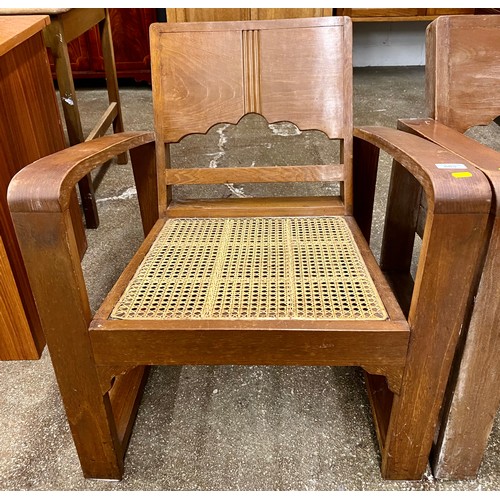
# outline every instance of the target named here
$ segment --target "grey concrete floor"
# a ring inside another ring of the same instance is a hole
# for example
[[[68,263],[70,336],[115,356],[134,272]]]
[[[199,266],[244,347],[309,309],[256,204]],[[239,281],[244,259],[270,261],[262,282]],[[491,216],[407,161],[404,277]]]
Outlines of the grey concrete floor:
[[[82,476],[47,349],[39,362],[0,362],[0,489],[7,490],[403,490],[496,490],[500,488],[500,424],[497,418],[478,478],[470,481],[437,481],[429,470],[421,481],[383,481],[380,476],[378,448],[362,375],[356,368],[302,367],[156,367],[151,372],[125,461],[125,477],[120,483],[85,480]],[[206,136],[191,136],[172,149],[173,164],[201,166],[252,165],[267,161],[282,163],[304,162],[306,157],[323,162],[336,158],[338,150],[319,133],[301,132],[289,125],[269,125],[261,117],[247,117],[239,126],[216,125]],[[130,165],[113,165],[105,175],[97,172],[100,228],[87,231],[89,249],[83,262],[92,309],[97,307],[142,239],[139,216]],[[356,69],[355,74],[355,124],[395,126],[397,118],[424,117],[424,73],[422,68]],[[151,91],[148,87],[122,87],[121,94],[126,130],[153,130]],[[78,95],[87,132],[105,108],[105,90],[84,89]],[[373,233],[373,251],[377,257],[390,162],[382,157]],[[261,186],[230,186],[221,186],[222,196],[248,196],[263,192]],[[471,134],[492,145],[491,129],[472,130]],[[333,192],[330,186],[322,185],[311,187],[318,192]]]

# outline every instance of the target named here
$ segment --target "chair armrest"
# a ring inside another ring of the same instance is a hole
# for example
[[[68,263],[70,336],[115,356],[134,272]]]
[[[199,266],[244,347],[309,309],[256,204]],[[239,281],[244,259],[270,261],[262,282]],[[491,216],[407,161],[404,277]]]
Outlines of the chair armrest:
[[[435,213],[489,213],[491,202],[491,191],[488,181],[473,163],[458,155],[433,143],[412,134],[393,129],[382,127],[363,127],[354,129],[354,136],[388,153],[414,177],[424,189],[427,197],[428,209]],[[465,164],[466,170],[452,170],[436,167],[442,164]],[[454,174],[467,172],[468,176],[454,176]]]
[[[114,134],[76,145],[41,159],[25,167],[13,178],[8,191],[9,206],[22,255],[51,355],[63,358],[70,352],[85,352],[84,359],[90,360],[90,341],[86,329],[90,323],[91,313],[87,292],[69,208],[70,197],[76,183],[93,169],[118,154],[130,149],[140,204],[140,190],[143,194],[144,212],[141,205],[141,212],[145,233],[156,220],[158,215],[154,153],[154,137],[152,133],[139,132]],[[75,329],[81,328],[79,335],[73,335]],[[152,192],[151,203],[146,198]]]
[[[126,132],[106,136],[76,145],[40,159],[25,167],[13,177],[8,189],[8,199],[10,211],[26,213],[33,212],[65,212],[69,207],[70,197],[74,187],[78,181],[94,169],[113,157],[119,154],[154,141],[154,134],[150,132]]]
[[[449,127],[432,119],[407,119],[403,120],[398,120],[398,129],[415,134],[453,152],[472,164],[477,168],[482,171],[489,181],[494,195],[491,209],[493,214],[500,215],[500,153]]]

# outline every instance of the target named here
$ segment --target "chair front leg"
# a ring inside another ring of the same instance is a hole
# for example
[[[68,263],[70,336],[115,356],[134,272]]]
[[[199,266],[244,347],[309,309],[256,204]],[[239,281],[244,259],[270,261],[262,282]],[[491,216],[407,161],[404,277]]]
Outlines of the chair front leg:
[[[108,394],[102,395],[91,346],[88,330],[91,315],[77,247],[73,232],[70,214],[68,210],[61,213],[12,213],[20,245],[32,288],[40,313],[43,328],[68,419],[84,475],[93,478],[121,479],[123,472],[123,455]]]
[[[485,176],[471,164],[454,154],[428,141],[400,131],[379,127],[355,128],[355,136],[385,150],[414,178],[407,192],[409,177],[397,167],[393,180],[399,177],[403,187],[399,194],[395,187],[391,188],[392,206],[389,210],[389,228],[386,238],[403,234],[403,242],[390,242],[405,248],[403,257],[394,264],[385,262],[384,266],[408,266],[409,244],[409,232],[415,221],[414,210],[418,183],[426,194],[427,215],[419,261],[408,314],[410,338],[404,374],[400,391],[391,398],[387,389],[369,380],[368,387],[377,423],[382,452],[382,475],[388,479],[419,479],[425,472],[454,355],[473,290],[482,255],[491,204],[491,189]],[[466,176],[452,176],[448,170],[437,168],[441,164],[453,164],[462,163],[467,170]],[[401,226],[395,211],[404,201],[406,192],[410,193],[410,205]]]
[[[484,234],[487,224],[487,214],[442,214],[428,213],[423,242],[408,319],[411,330],[407,362],[400,393],[394,397],[387,435],[382,452],[382,472],[384,477],[390,479],[418,479],[425,472],[454,355],[468,303],[471,298],[471,288],[484,242]]]

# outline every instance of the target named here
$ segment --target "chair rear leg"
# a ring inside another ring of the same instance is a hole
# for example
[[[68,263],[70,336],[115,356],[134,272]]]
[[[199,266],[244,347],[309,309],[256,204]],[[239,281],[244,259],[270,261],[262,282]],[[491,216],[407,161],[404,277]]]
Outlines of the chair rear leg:
[[[417,180],[402,166],[398,162],[394,161],[392,166],[381,251],[380,266],[391,286],[405,315],[408,315],[413,289],[413,280],[410,273],[418,214],[422,189]]]

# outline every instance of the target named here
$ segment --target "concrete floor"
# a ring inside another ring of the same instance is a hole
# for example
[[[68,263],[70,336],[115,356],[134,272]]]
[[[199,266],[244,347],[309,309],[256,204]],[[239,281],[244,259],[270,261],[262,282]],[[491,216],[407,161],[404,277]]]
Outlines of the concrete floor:
[[[126,456],[124,478],[120,483],[85,480],[82,476],[47,350],[38,362],[0,362],[0,489],[7,490],[421,490],[500,490],[500,424],[497,418],[478,478],[470,481],[437,481],[429,471],[421,481],[383,481],[380,476],[378,447],[361,372],[354,368],[300,367],[157,367],[152,370]],[[333,160],[339,152],[318,133],[301,133],[289,125],[270,126],[259,117],[248,117],[238,127],[221,125],[213,127],[207,136],[193,136],[174,148],[172,157],[176,165],[214,166],[258,164],[266,158],[272,162],[302,162],[306,157],[321,161]],[[130,166],[114,166],[103,176],[97,174],[99,185],[97,192],[101,223],[97,230],[88,231],[89,249],[83,263],[92,309],[97,307],[141,241],[139,216]],[[355,70],[355,124],[395,126],[398,117],[424,117],[424,74],[421,68]],[[121,94],[126,130],[152,130],[151,90],[147,87],[122,87]],[[87,89],[78,93],[87,131],[104,108],[105,91]],[[389,162],[383,157],[373,233],[374,254],[378,255]],[[260,186],[222,186],[225,196],[247,196],[261,192]],[[470,132],[493,146],[489,128]],[[239,138],[238,158],[227,152]],[[329,186],[315,186],[318,192],[333,192]]]

